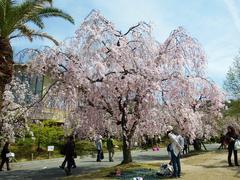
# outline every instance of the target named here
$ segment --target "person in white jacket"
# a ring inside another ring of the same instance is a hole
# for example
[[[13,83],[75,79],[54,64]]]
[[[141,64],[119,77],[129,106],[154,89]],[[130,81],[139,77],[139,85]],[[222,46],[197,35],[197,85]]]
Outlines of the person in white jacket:
[[[96,142],[97,156],[97,160],[95,161],[100,162],[101,162],[101,161],[103,157],[102,156],[103,152],[102,141],[102,137],[100,134],[97,138],[95,144]]]
[[[170,140],[171,144],[171,159],[174,171],[173,173],[173,177],[177,177],[176,178],[181,176],[181,170],[180,155],[183,149],[184,145],[184,140],[182,136],[177,134],[173,133],[173,128],[172,126],[168,126],[167,129],[167,134]]]

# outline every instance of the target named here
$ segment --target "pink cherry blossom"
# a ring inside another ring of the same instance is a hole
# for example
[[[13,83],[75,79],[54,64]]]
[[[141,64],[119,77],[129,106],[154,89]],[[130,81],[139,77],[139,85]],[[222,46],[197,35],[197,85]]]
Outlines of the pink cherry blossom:
[[[59,108],[66,112],[65,122],[66,128],[71,128],[75,134],[82,138],[93,136],[97,134],[103,134],[107,131],[117,136],[121,136],[123,140],[123,163],[131,162],[131,143],[134,136],[165,134],[167,125],[172,125],[191,138],[211,136],[216,128],[215,118],[219,116],[220,111],[223,107],[224,95],[217,86],[206,78],[205,71],[207,60],[203,49],[197,40],[193,38],[181,27],[173,31],[163,44],[159,42],[151,35],[151,26],[144,22],[140,22],[124,33],[116,29],[114,25],[97,11],[92,11],[85,19],[81,26],[77,29],[74,37],[62,42],[60,46],[51,48],[45,48],[30,61],[28,65],[30,73],[46,75],[55,83],[50,89],[47,95],[41,103],[47,105],[51,104],[51,108]]]

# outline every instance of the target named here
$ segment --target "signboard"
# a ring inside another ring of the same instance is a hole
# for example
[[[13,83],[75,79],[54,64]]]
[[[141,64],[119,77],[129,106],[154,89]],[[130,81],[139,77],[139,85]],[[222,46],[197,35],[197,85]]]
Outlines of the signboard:
[[[48,151],[54,151],[54,146],[48,146]]]

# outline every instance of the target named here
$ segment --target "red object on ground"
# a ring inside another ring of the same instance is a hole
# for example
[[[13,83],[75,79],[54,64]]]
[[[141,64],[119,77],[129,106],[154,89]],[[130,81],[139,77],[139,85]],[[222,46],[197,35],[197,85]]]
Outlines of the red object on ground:
[[[117,168],[116,171],[116,176],[121,176],[121,172],[120,168]]]
[[[153,147],[152,150],[155,151],[159,151],[161,149],[158,147]]]

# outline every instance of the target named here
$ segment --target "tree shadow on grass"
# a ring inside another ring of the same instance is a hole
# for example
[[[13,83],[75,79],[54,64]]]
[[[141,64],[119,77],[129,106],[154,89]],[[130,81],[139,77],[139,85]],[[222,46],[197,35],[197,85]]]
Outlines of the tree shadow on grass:
[[[31,179],[35,180],[46,179],[58,179],[61,177],[65,176],[64,172],[59,169],[55,168],[50,168],[52,169],[34,170],[17,170],[6,172],[1,172],[0,175],[0,179],[9,180],[18,180],[22,179],[26,180]]]
[[[190,151],[189,153],[182,155],[181,154],[181,158],[187,158],[193,156],[201,155],[202,154],[210,152],[208,151],[203,150],[199,151]]]
[[[217,154],[226,154],[227,157],[228,151],[227,149],[221,150],[223,149],[219,150],[211,151]]]
[[[233,176],[240,178],[240,167],[238,167],[238,169],[235,175]]]
[[[227,164],[227,160],[225,161],[221,161],[221,163],[226,163],[226,165],[222,166],[223,167],[230,168],[231,170],[236,172],[235,176],[234,177],[240,178],[240,166],[237,166],[229,167]],[[223,149],[219,150],[213,151],[218,154],[226,154],[226,158],[227,158],[228,152],[228,150],[226,149]],[[239,162],[240,164],[240,161]]]
[[[158,170],[146,168],[138,168],[136,169],[128,170],[124,172],[122,172],[121,177],[111,176],[110,177],[114,178],[112,179],[117,179],[124,180],[129,179],[129,180],[134,178],[135,177],[142,177],[144,179],[149,180],[166,179],[174,179],[170,177],[172,176],[171,175],[167,176],[163,176],[158,174]],[[183,172],[182,177],[184,177],[184,173]]]
[[[196,166],[201,166],[201,167],[213,169],[216,168],[229,168],[229,166],[227,165],[198,165]]]
[[[158,155],[160,154],[152,155],[141,154],[139,155],[138,155],[134,157],[134,162],[135,160],[138,161],[157,161],[166,160],[170,160],[168,155]],[[181,158],[181,159],[188,158],[188,157],[200,155],[205,153],[209,151],[191,151],[190,153],[182,155]]]
[[[23,180],[21,179],[28,180],[51,180],[60,179],[66,177],[64,170],[59,168],[47,168],[49,169],[33,170],[17,170],[2,172],[0,172],[0,179],[9,180]],[[72,174],[73,176],[96,171],[99,170],[99,166],[92,166],[90,167],[79,167],[75,169],[72,169]]]
[[[234,176],[235,177],[239,178],[240,180],[240,166],[235,166],[231,167],[227,166],[228,168],[235,172],[236,172]]]
[[[218,168],[225,168],[230,170],[236,172],[234,176],[235,177],[240,178],[240,166],[237,166],[229,167],[226,161],[224,159],[222,162],[221,160],[218,164],[214,165],[198,165],[196,166],[201,166],[201,167],[213,169]]]
[[[205,165],[199,164],[201,165],[195,165],[197,166],[201,166],[201,167],[213,169],[214,168],[229,168],[228,163],[227,165],[225,160],[221,160],[223,161],[219,161],[217,164]]]
[[[165,160],[169,160],[169,157],[167,156],[153,155],[139,155],[135,157],[134,156],[134,161],[156,161]]]

